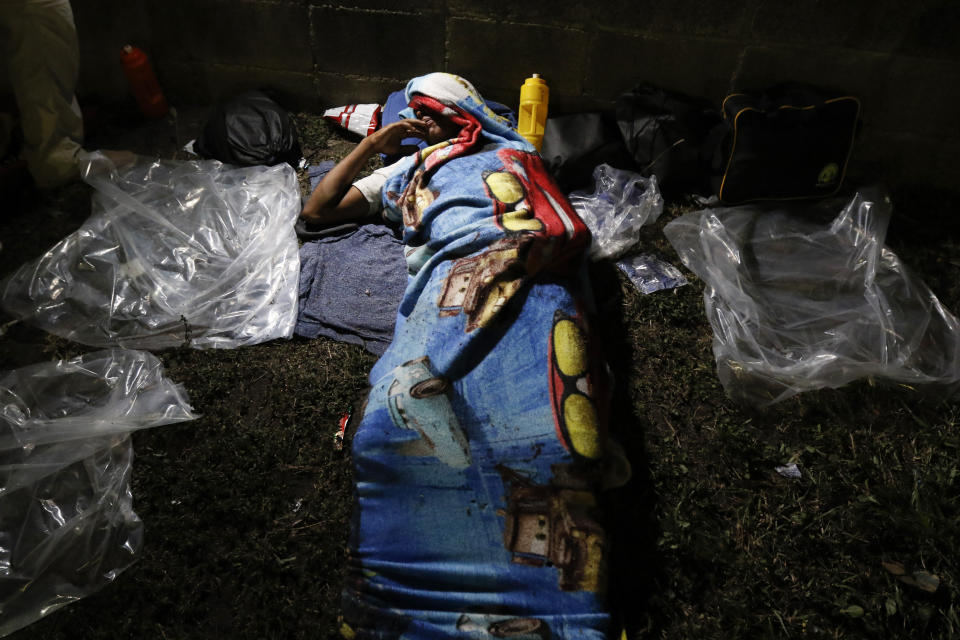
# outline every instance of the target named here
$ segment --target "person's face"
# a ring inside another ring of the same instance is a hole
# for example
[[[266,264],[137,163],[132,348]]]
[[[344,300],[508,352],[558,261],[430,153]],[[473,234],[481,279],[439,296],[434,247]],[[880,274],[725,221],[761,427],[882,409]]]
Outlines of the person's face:
[[[421,120],[427,124],[428,130],[425,140],[430,144],[435,144],[458,136],[461,128],[449,118],[433,111],[417,109],[414,114]]]

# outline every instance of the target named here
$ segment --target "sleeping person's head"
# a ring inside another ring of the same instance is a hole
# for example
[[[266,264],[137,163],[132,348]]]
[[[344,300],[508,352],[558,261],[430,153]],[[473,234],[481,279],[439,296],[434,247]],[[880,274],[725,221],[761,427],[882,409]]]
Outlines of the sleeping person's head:
[[[431,145],[447,140],[456,139],[461,149],[456,155],[477,147],[481,140],[488,142],[508,142],[519,148],[530,147],[530,143],[517,132],[513,123],[494,112],[472,84],[462,77],[447,72],[435,72],[411,79],[404,90],[408,106],[399,112],[400,118],[416,118],[420,129],[429,128],[429,135],[422,136]]]
[[[462,125],[455,122],[448,116],[424,106],[414,108],[414,113],[416,118],[426,123],[428,127],[427,132],[424,138],[428,144],[434,144],[457,137],[461,131]]]
[[[408,101],[408,108],[399,113],[404,117],[414,117],[428,124],[428,134],[424,138],[430,145],[457,137],[467,123],[457,104],[469,96],[476,104],[483,104],[483,100],[470,82],[460,77],[449,73],[437,72],[413,79],[407,84],[406,97]]]

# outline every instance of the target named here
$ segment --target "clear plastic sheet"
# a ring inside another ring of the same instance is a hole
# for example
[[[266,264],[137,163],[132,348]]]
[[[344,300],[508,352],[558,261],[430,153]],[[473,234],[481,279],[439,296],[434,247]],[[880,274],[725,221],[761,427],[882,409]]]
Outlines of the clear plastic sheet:
[[[731,397],[763,407],[804,391],[826,387],[836,388],[862,377],[882,378],[910,385],[929,383],[950,394],[960,390],[960,324],[929,289],[883,244],[893,205],[880,189],[869,189],[856,194],[830,223],[817,224],[815,206],[802,215],[791,209],[763,209],[753,206],[703,210],[682,216],[666,225],[665,232],[686,266],[705,281],[705,308],[714,332],[714,348],[720,380]]]
[[[118,171],[102,153],[89,155],[82,176],[94,189],[91,217],[77,230],[34,261],[24,265],[0,284],[0,303],[9,313],[60,336],[89,345],[157,349],[180,346],[231,348],[291,335],[296,320],[299,261],[294,225],[301,204],[295,171],[287,164],[238,168],[215,161],[172,162],[141,158],[132,166]]]
[[[656,176],[646,178],[636,173],[614,168],[606,164],[600,164],[593,171],[594,189],[592,193],[577,191],[570,194],[569,199],[573,207],[588,226],[593,237],[589,256],[594,260],[619,257],[631,249],[639,239],[638,232],[644,224],[655,221],[662,213],[663,201],[658,189]]]
[[[163,376],[161,362],[148,352],[112,349],[60,362],[42,363],[0,374],[0,636],[6,635],[75,600],[91,594],[114,579],[135,560],[141,546],[142,524],[133,510],[129,484],[133,452],[128,434],[135,430],[195,419],[183,389]]]

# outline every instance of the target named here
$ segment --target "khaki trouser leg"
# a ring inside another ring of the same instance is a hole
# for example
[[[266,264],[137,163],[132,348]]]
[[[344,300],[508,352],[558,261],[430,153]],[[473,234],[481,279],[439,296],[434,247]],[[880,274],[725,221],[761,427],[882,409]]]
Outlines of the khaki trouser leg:
[[[69,0],[0,0],[0,36],[6,43],[7,72],[18,104],[24,137],[24,155],[36,183],[43,188],[56,186],[78,178],[77,157],[83,138],[82,116],[74,94],[79,68],[78,42]]]

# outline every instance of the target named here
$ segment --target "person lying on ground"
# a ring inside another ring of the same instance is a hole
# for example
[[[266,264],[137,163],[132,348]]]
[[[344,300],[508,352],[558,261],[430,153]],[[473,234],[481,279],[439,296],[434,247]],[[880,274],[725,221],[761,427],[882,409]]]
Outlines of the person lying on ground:
[[[414,146],[406,147],[401,144],[402,140],[412,137],[424,139],[431,145],[456,138],[461,127],[442,114],[424,110],[415,114],[416,118],[404,119],[382,128],[365,138],[321,180],[302,209],[300,216],[308,225],[317,226],[357,221],[380,211],[382,207],[380,188],[394,169],[395,165],[379,169],[370,176],[355,182],[357,175],[371,157],[377,154],[413,153],[419,150]]]
[[[315,193],[304,215],[338,223],[334,215],[365,215],[362,189],[349,186],[359,167],[371,155],[416,132],[433,144],[391,165],[378,194],[384,218],[401,224],[409,279],[397,316],[393,341],[369,373],[370,391],[351,442],[355,501],[342,603],[343,636],[356,639],[513,637],[602,639],[614,635],[605,597],[608,542],[599,518],[597,496],[605,464],[609,384],[591,324],[593,303],[586,270],[590,234],[548,173],[534,148],[487,105],[469,82],[451,74],[436,73],[411,80],[406,89],[408,121],[361,145]]]

